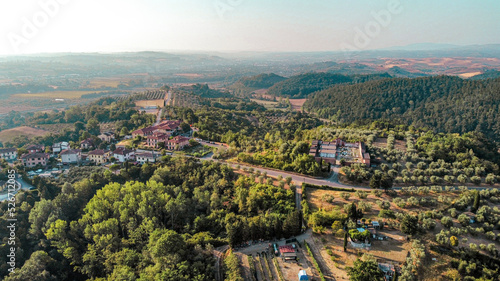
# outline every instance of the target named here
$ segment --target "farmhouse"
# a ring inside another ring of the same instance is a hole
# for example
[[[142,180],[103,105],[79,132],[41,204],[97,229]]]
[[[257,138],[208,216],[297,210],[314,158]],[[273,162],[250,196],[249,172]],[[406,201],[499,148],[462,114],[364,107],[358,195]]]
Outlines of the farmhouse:
[[[21,160],[23,161],[23,165],[30,168],[38,165],[45,166],[47,165],[49,158],[49,154],[37,152],[33,153],[31,153],[21,156]]]
[[[115,138],[115,134],[112,132],[105,132],[101,134],[97,137],[100,139],[104,142],[112,142]]]
[[[94,142],[92,138],[88,138],[80,142],[80,145],[81,149],[86,149],[84,150],[92,149],[94,146]]]
[[[335,165],[340,165],[342,158],[346,165],[350,165],[356,163],[366,164],[364,165],[370,166],[370,155],[366,152],[366,148],[364,144],[360,142],[350,143],[345,142],[339,138],[334,141],[330,142],[326,142],[319,140],[315,140],[312,142],[309,154],[314,157],[316,161],[320,162],[323,160],[328,163]]]
[[[17,150],[16,148],[6,148],[4,149],[0,149],[0,158],[8,161],[15,160],[16,160],[18,155]]]
[[[134,158],[135,158],[135,152],[132,150],[120,147],[113,151],[113,157],[117,159],[117,161],[121,162],[125,162]]]
[[[72,149],[65,149],[67,150],[63,150],[60,154],[61,158],[61,162],[64,164],[72,164],[77,163],[81,161],[81,150],[79,149],[70,150]]]
[[[291,245],[286,245],[282,246],[279,246],[279,251],[281,256],[284,261],[289,261],[291,260],[296,261],[297,259],[297,255],[295,251]]]
[[[165,120],[163,121],[157,125],[144,128],[136,130],[131,133],[134,138],[138,136],[145,137],[153,135],[155,133],[161,133],[165,134],[172,135],[176,133],[180,130],[180,124],[183,122],[180,120]]]
[[[160,156],[160,155],[154,152],[141,152],[143,153],[138,153],[134,156],[136,157],[136,161],[140,163],[140,164],[151,163],[155,163]]]
[[[180,136],[177,136],[170,140],[169,140],[165,143],[165,147],[169,150],[182,150],[185,146],[189,145],[189,138],[184,137]]]
[[[88,160],[89,160],[97,164],[104,164],[104,163],[108,162],[111,152],[107,150],[93,150],[88,153]]]

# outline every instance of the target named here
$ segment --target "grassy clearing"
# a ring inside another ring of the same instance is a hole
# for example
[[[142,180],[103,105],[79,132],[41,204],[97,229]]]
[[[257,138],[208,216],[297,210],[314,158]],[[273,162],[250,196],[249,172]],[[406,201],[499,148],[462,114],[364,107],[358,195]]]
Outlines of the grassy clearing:
[[[261,105],[262,105],[268,109],[277,109],[276,107],[278,104],[278,102],[271,101],[267,100],[253,99],[250,100],[253,101]]]

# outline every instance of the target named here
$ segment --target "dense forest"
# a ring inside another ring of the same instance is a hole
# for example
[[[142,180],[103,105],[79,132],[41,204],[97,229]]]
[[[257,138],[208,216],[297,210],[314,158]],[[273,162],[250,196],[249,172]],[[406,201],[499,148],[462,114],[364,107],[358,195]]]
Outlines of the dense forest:
[[[309,73],[293,76],[281,82],[277,83],[270,87],[267,93],[268,95],[295,98],[305,98],[314,92],[326,89],[336,84],[355,83],[361,83],[367,81],[391,77],[389,74],[356,75],[348,76],[340,74],[330,73],[319,73]]]
[[[268,74],[265,73],[254,76],[248,77],[244,77],[240,79],[235,83],[230,86],[229,88],[235,96],[246,97],[250,96],[255,90],[262,89],[266,89],[281,81],[286,80],[286,78],[272,73]]]
[[[384,119],[404,123],[418,127],[426,127],[436,131],[452,133],[481,132],[495,140],[499,140],[500,126],[500,79],[495,79],[475,81],[465,80],[457,77],[441,76],[409,79],[386,79],[351,85],[338,85],[314,94],[304,105],[305,110],[316,113],[320,116],[342,123],[362,122],[364,120]]]
[[[189,94],[197,96],[204,98],[227,98],[232,96],[229,93],[213,89],[210,89],[208,85],[206,84],[193,84],[195,85],[186,86],[172,90],[176,93],[179,94]]]
[[[489,70],[485,72],[484,73],[473,76],[468,79],[474,80],[491,79],[499,78],[500,76],[500,71],[496,70]]]
[[[208,161],[200,162],[192,158],[172,158],[166,155],[160,163],[154,165],[146,164],[141,167],[130,165],[116,175],[107,170],[96,168],[74,168],[69,175],[58,180],[49,180],[36,177],[33,181],[38,190],[20,193],[17,197],[19,224],[17,246],[23,250],[18,252],[18,264],[24,265],[5,280],[103,280],[214,280],[212,248],[225,244],[236,245],[250,239],[265,239],[287,237],[300,233],[300,218],[295,210],[294,192],[283,188],[256,182],[254,177],[238,176],[227,166]],[[1,275],[5,276],[8,267],[6,261],[7,247],[2,247]],[[7,203],[3,201],[0,205],[3,215],[0,219],[5,224],[7,217]],[[7,233],[2,229],[2,239],[7,239]]]

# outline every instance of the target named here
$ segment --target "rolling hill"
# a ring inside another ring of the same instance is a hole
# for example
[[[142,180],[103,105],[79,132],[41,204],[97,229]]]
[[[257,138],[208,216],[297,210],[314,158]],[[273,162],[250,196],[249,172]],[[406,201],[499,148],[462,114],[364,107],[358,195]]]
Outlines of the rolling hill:
[[[420,78],[393,78],[367,82],[353,85],[339,85],[314,94],[303,106],[306,111],[313,112],[324,118],[328,118],[344,123],[367,120],[392,120],[414,126],[431,128],[438,132],[463,133],[474,131],[481,132],[495,140],[500,141],[500,78],[485,80],[465,80],[458,77],[444,76],[435,76]]]
[[[293,76],[270,87],[267,93],[269,95],[279,97],[286,97],[295,99],[306,98],[313,92],[324,90],[337,84],[358,83],[385,78],[391,77],[388,73],[381,74],[359,75],[353,75],[349,76],[332,73],[322,73],[314,72],[312,73],[307,73]]]
[[[266,89],[270,87],[279,82],[286,80],[286,78],[272,73],[268,74],[264,73],[257,75],[248,77],[244,77],[240,79],[235,83],[229,87],[235,96],[244,97],[248,97],[252,95],[255,91],[262,89]]]

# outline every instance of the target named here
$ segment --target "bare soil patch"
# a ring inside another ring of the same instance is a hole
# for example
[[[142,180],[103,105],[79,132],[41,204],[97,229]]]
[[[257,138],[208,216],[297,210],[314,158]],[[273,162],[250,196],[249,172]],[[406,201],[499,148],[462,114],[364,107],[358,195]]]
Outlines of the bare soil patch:
[[[25,136],[29,138],[30,139],[38,136],[42,136],[46,135],[50,132],[45,130],[30,127],[26,126],[21,126],[23,127],[18,127],[6,130],[0,132],[0,142],[4,143],[7,142],[12,142],[16,137],[21,136]]]

